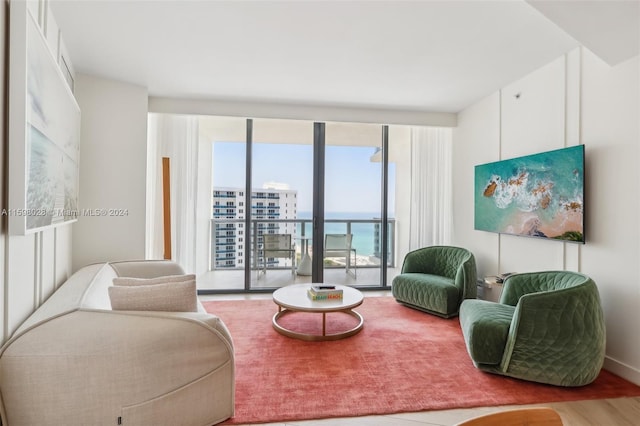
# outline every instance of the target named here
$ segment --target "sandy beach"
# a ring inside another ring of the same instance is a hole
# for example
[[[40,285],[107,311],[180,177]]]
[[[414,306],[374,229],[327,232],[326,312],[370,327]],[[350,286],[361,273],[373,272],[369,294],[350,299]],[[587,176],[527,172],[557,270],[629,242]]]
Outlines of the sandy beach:
[[[356,261],[355,265],[360,266],[380,266],[380,259],[374,256],[355,255]],[[344,256],[340,257],[328,257],[326,258],[335,264],[344,266],[346,260]],[[313,257],[313,252],[311,248],[309,248],[309,255]],[[351,259],[353,262],[354,257],[352,254]],[[300,250],[298,248],[297,253],[300,254]]]

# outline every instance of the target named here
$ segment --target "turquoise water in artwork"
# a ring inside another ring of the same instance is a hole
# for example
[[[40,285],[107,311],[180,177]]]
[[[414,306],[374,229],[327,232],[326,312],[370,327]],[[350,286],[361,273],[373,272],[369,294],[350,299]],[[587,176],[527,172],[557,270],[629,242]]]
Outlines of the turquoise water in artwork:
[[[583,242],[584,174],[584,145],[475,166],[475,229],[495,232]]]
[[[65,151],[61,149],[34,126],[29,124],[28,131],[28,152],[29,164],[26,195],[26,208],[31,211],[26,217],[27,229],[33,229],[50,225],[56,221],[69,220],[74,218],[68,215],[77,210],[77,163]]]

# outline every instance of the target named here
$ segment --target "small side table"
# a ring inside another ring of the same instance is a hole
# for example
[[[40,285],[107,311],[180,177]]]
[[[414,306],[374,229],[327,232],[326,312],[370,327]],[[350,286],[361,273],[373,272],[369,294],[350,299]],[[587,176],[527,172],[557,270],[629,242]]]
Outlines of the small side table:
[[[481,283],[483,290],[483,295],[482,299],[497,302],[499,301],[502,293],[503,287],[503,283],[498,283],[495,277],[489,276],[491,277],[486,277],[482,280],[479,280],[479,284]]]

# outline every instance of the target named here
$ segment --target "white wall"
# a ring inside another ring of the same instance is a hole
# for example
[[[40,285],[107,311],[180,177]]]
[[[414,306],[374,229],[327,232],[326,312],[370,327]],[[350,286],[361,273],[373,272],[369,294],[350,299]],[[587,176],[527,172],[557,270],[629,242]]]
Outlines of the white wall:
[[[459,125],[453,132],[453,225],[452,240],[453,244],[466,247],[473,252],[475,257],[479,276],[493,275],[500,270],[499,264],[500,244],[499,235],[490,233],[473,231],[474,227],[474,166],[494,161],[499,160],[500,144],[500,93],[495,93],[461,112],[458,117]]]
[[[147,151],[147,120],[148,94],[146,88],[79,73],[76,78],[76,96],[82,112],[80,175],[80,213],[78,221],[74,226],[73,241],[73,270],[94,262],[145,258],[146,173]],[[92,216],[84,209],[89,209],[98,215]]]
[[[607,324],[607,368],[640,384],[640,334],[637,329],[640,324],[640,225],[638,220],[640,177],[638,166],[640,159],[640,66],[638,57],[611,68],[592,54],[585,54],[583,59],[582,110],[581,130],[587,153],[587,206],[586,229],[588,242],[582,251],[581,262],[582,270],[593,277],[600,286]]]
[[[44,302],[57,286],[63,283],[71,273],[71,247],[72,225],[67,225],[24,236],[9,236],[7,232],[8,216],[0,216],[0,299],[0,317],[1,337],[4,342],[13,332],[38,306]],[[0,129],[2,129],[2,148],[0,152],[0,176],[2,180],[0,187],[0,200],[2,200],[2,208],[9,208],[5,204],[11,182],[5,176],[5,160],[9,143],[7,128],[9,124],[6,117],[6,102],[1,102],[0,107]],[[6,29],[8,25],[8,17],[7,1],[1,1],[0,6],[0,58],[6,58],[8,54],[8,41],[6,37]],[[6,100],[5,82],[8,77],[5,67],[0,67],[0,92],[2,100]],[[28,6],[38,14],[41,3],[31,2]],[[42,26],[44,17],[39,20]],[[53,30],[48,33],[54,34]]]
[[[638,219],[640,175],[637,168],[640,150],[639,113],[640,75],[637,57],[615,67],[610,67],[585,49],[577,49],[517,81],[461,112],[458,117],[458,126],[454,131],[454,244],[468,247],[476,254],[479,276],[492,275],[499,272],[562,269],[580,271],[592,277],[598,285],[605,312],[607,328],[607,351],[606,368],[636,383],[640,383],[640,334],[636,331],[640,321],[640,226]],[[585,245],[494,234],[473,230],[474,165],[573,145],[584,142],[586,151],[585,190]]]

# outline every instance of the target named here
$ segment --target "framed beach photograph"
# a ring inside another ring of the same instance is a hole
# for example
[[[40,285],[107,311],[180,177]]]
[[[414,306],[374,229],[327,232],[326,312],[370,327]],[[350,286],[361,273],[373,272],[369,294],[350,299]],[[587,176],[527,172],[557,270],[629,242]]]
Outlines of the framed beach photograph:
[[[10,84],[9,145],[9,209],[2,212],[9,216],[9,233],[16,235],[24,235],[77,220],[80,130],[80,109],[36,21],[29,12],[24,2],[13,2],[11,6]]]
[[[501,161],[475,166],[475,229],[492,232],[580,243],[584,243],[584,144],[570,147]]]

